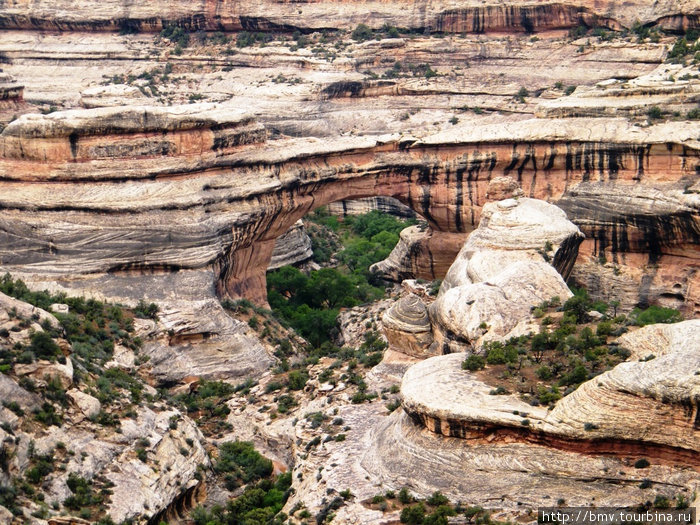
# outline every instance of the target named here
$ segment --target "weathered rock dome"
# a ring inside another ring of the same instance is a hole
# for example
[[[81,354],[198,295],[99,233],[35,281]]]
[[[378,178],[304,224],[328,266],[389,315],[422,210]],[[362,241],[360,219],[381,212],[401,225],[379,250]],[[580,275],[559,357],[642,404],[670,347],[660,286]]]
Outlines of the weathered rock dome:
[[[562,278],[573,265],[583,235],[562,210],[549,203],[527,198],[506,200],[485,204],[478,228],[470,235],[444,279],[438,299],[431,305],[429,311],[433,325],[435,342],[440,348],[434,353],[446,353],[480,345],[482,340],[505,338],[528,332],[531,308],[556,296],[564,300],[572,295]]]
[[[432,340],[431,327],[427,308],[421,299],[416,295],[412,293],[398,301],[385,313],[382,319],[386,336],[392,349],[402,353],[416,357],[426,357],[433,354],[428,350]]]

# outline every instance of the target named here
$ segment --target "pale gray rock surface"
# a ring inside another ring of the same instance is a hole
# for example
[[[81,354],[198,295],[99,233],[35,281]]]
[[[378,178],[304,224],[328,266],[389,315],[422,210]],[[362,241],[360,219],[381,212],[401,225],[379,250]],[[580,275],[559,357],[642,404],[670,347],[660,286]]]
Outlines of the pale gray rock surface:
[[[172,333],[166,342],[147,343],[142,351],[150,357],[151,373],[157,382],[166,383],[176,382],[188,376],[199,376],[208,380],[234,379],[252,375],[258,375],[269,368],[273,361],[269,353],[246,324],[229,316],[217,300],[210,299],[199,301],[184,301],[163,306],[158,315],[166,333]]]
[[[412,209],[394,198],[377,196],[350,200],[344,200],[331,203],[327,205],[328,211],[332,214],[340,216],[355,215],[360,215],[368,213],[375,210],[398,217],[412,218],[417,215]]]
[[[547,434],[551,443],[558,438],[581,441],[581,450],[585,450],[588,442],[611,443],[610,447],[615,448],[615,442],[649,447],[649,455],[662,455],[677,449],[679,458],[688,457],[700,448],[700,437],[697,431],[693,404],[700,394],[700,355],[697,340],[685,342],[681,338],[697,327],[697,322],[689,321],[674,325],[652,326],[674,344],[661,350],[661,355],[648,361],[627,361],[585,382],[572,393],[558,401],[553,410],[542,407],[532,407],[515,395],[490,395],[491,388],[460,367],[465,354],[455,354],[432,357],[409,368],[403,377],[401,389],[403,406],[408,413],[419,419],[432,431],[449,436],[466,437],[479,434],[480,429],[506,427],[538,435]],[[643,331],[648,335],[650,327]]]
[[[101,404],[99,400],[88,394],[76,389],[72,389],[67,391],[66,395],[75,405],[85,417],[90,418],[98,415],[101,409]]]
[[[276,269],[286,265],[291,265],[304,262],[312,257],[313,253],[311,241],[304,228],[303,223],[300,219],[284,234],[276,239],[274,248],[268,269],[268,271]]]
[[[52,328],[60,328],[60,325],[57,319],[51,313],[19,300],[0,292],[0,310],[9,311],[14,309],[17,315],[27,318],[37,317],[40,322],[48,322]]]
[[[47,383],[47,378],[58,380],[62,388],[67,389],[72,385],[74,369],[71,358],[67,358],[65,364],[41,360],[26,364],[14,364],[14,373],[21,377],[25,376],[30,378],[39,386],[45,386]]]
[[[517,198],[488,203],[484,206],[479,227],[471,233],[443,280],[438,298],[429,308],[435,342],[433,354],[479,347],[485,341],[525,334],[528,327],[532,308],[554,297],[565,300],[572,295],[555,266],[563,271],[572,266],[577,254],[577,248],[583,236],[576,226],[568,220],[564,212],[552,204],[528,198]],[[504,181],[496,181],[500,188]]]
[[[4,374],[0,374],[0,399],[9,403],[14,402],[24,409],[29,409],[39,405],[41,399],[36,395],[29,392],[21,387],[11,378]]]
[[[360,463],[377,486],[397,490],[404,486],[414,493],[427,498],[437,489],[454,501],[524,514],[541,506],[553,506],[559,498],[571,505],[590,506],[626,506],[633,502],[642,503],[648,499],[648,491],[639,490],[639,471],[630,467],[623,459],[612,456],[595,456],[559,450],[544,446],[520,443],[471,442],[463,439],[440,436],[416,424],[402,411],[396,411],[389,418],[370,427],[368,440],[372,445],[367,447]],[[681,486],[690,494],[700,485],[697,473],[692,470],[654,464],[643,476],[656,480],[664,480],[664,484],[655,484],[655,488],[672,497]],[[678,487],[670,487],[665,483],[673,483]]]
[[[583,236],[575,225],[567,219],[566,213],[558,207],[543,201],[526,198],[504,200],[486,204],[482,210],[481,221],[478,228],[472,232],[443,280],[441,293],[454,286],[484,281],[493,277],[513,261],[525,260],[554,261],[554,265],[564,254],[557,254],[564,245],[581,241]],[[575,260],[575,252],[573,257],[569,256],[562,266],[566,267]]]
[[[640,360],[654,356],[662,356],[685,347],[690,352],[700,352],[700,320],[696,319],[672,324],[653,324],[629,332],[621,336],[616,340],[617,344],[631,352],[629,360]]]

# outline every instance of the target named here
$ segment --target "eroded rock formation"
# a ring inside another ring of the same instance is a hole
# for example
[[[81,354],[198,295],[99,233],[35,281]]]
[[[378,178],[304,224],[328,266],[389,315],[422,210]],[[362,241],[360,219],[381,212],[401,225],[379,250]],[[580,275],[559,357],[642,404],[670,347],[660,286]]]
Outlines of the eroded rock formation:
[[[286,265],[290,265],[303,262],[309,260],[313,255],[312,245],[309,237],[306,233],[302,221],[297,221],[286,233],[277,238],[268,269],[272,270]]]
[[[383,316],[383,328],[391,349],[414,357],[423,358],[432,355],[430,348],[433,338],[428,311],[425,305],[417,295],[410,293],[394,304]]]
[[[424,216],[430,225],[424,245],[429,254],[417,276],[433,278],[444,272],[462,237],[477,224],[490,178],[498,174],[516,176],[526,194],[555,200],[560,199],[573,220],[589,226],[597,240],[612,215],[623,224],[631,220],[620,206],[602,216],[582,206],[585,201],[568,197],[589,188],[594,193],[615,188],[622,195],[647,192],[649,186],[668,180],[680,190],[651,204],[646,223],[658,230],[674,216],[683,217],[684,236],[665,236],[653,254],[641,252],[658,260],[678,249],[685,249],[694,268],[697,198],[683,194],[682,186],[699,162],[694,140],[697,126],[690,125],[680,131],[668,123],[641,130],[619,120],[581,122],[532,120],[507,126],[471,127],[412,141],[392,136],[347,138],[319,141],[312,139],[284,139],[275,141],[274,148],[261,148],[266,132],[248,116],[228,106],[195,105],[179,108],[106,108],[21,117],[9,125],[0,136],[0,170],[5,180],[1,201],[3,208],[0,256],[3,268],[30,273],[61,274],[80,272],[158,271],[214,265],[220,296],[243,296],[265,302],[264,270],[268,265],[276,239],[312,208],[337,200],[371,194],[394,196]],[[627,242],[624,246],[632,252],[635,243]]]
[[[698,379],[694,374],[698,365],[696,348],[676,348],[674,352],[647,362],[626,362],[583,384],[573,393],[559,401],[553,410],[531,406],[514,395],[496,396],[490,394],[491,388],[462,369],[463,353],[435,357],[412,366],[405,374],[402,383],[403,406],[409,415],[435,433],[476,441],[505,442],[517,441],[538,443],[565,450],[605,454],[647,454],[663,461],[697,465],[696,452],[700,446],[700,435],[696,426]]]
[[[484,340],[503,339],[527,332],[532,319],[529,311],[537,305],[554,297],[564,300],[572,295],[560,274],[567,275],[576,259],[578,246],[584,237],[576,226],[568,221],[563,211],[551,204],[527,198],[511,199],[486,204],[483,209],[479,227],[471,233],[443,280],[438,298],[430,307],[436,346],[444,353],[466,346],[478,347]]]
[[[351,2],[336,5],[317,2],[308,4],[301,11],[292,4],[267,2],[235,4],[226,0],[212,0],[199,4],[176,3],[163,1],[125,6],[115,0],[104,2],[90,1],[83,4],[84,9],[76,10],[68,0],[56,2],[35,2],[30,6],[21,4],[5,7],[0,22],[2,28],[22,29],[122,31],[160,31],[169,21],[191,30],[288,30],[297,28],[318,30],[332,28],[351,29],[361,22],[370,22],[375,28],[387,24],[399,27],[461,33],[506,32],[528,32],[566,28],[585,23],[591,26],[630,27],[637,20],[647,23],[656,22],[671,29],[697,26],[698,7],[693,1],[676,2],[669,0],[651,3],[640,0],[625,3],[622,8],[607,2],[580,0],[573,2],[550,1],[523,5],[517,2],[469,2],[458,5],[448,2],[438,2],[427,7],[410,1],[392,5],[375,1],[367,3]],[[369,20],[364,12],[372,12]]]

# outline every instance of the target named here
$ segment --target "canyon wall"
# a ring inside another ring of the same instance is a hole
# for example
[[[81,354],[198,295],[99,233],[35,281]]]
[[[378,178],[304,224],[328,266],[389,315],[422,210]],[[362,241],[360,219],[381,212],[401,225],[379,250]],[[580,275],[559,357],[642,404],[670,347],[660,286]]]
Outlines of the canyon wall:
[[[134,271],[168,271],[214,265],[219,277],[217,287],[220,296],[245,296],[259,302],[265,302],[265,274],[276,240],[300,218],[319,206],[339,200],[378,195],[395,197],[428,221],[436,256],[427,261],[419,277],[442,277],[462,243],[438,241],[441,235],[467,234],[477,225],[490,178],[506,175],[517,180],[527,196],[558,202],[587,236],[582,253],[598,257],[607,254],[622,265],[628,257],[663,266],[664,257],[684,256],[689,270],[698,268],[698,197],[688,188],[700,168],[700,146],[696,139],[700,125],[690,124],[680,131],[671,123],[639,129],[621,120],[529,120],[505,126],[461,126],[419,140],[396,136],[283,139],[265,142],[265,129],[233,107],[202,104],[171,108],[140,107],[74,110],[43,115],[26,115],[9,124],[0,137],[0,175],[3,179],[0,261],[4,269],[29,273],[59,274]],[[683,305],[693,310],[698,304],[691,275],[683,290],[668,292],[683,295]]]
[[[208,0],[186,3],[163,0],[134,4],[111,0],[100,2],[93,0],[83,1],[79,10],[69,0],[43,1],[4,3],[0,18],[0,28],[75,31],[82,30],[136,32],[160,31],[167,23],[176,23],[187,30],[272,31],[300,29],[315,30],[339,28],[352,30],[358,23],[368,23],[378,28],[386,24],[423,31],[468,32],[529,32],[574,27],[580,24],[607,26],[612,28],[629,27],[638,20],[644,23],[656,22],[671,29],[697,27],[700,19],[700,8],[691,0],[654,2],[635,0],[619,5],[613,1],[595,2],[588,0],[530,2],[455,2],[447,0],[428,3],[407,0],[391,3],[368,0],[299,3],[290,1],[253,3],[227,0]]]

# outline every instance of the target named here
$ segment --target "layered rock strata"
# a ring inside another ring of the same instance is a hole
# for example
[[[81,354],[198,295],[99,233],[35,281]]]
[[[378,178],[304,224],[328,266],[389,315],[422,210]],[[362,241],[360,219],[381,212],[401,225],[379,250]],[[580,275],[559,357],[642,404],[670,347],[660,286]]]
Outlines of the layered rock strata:
[[[531,442],[565,450],[597,454],[644,455],[660,462],[679,463],[700,467],[696,451],[700,449],[700,431],[697,424],[697,399],[700,380],[695,373],[700,365],[698,348],[680,348],[647,362],[626,362],[581,385],[576,391],[559,401],[553,410],[531,406],[514,395],[502,396],[490,395],[491,388],[462,369],[463,353],[434,357],[412,366],[404,376],[401,389],[404,409],[414,420],[435,433],[480,442]]]
[[[69,1],[49,2],[45,0],[27,5],[22,4],[5,7],[0,18],[0,27],[7,29],[87,30],[135,32],[142,31],[160,31],[166,24],[173,22],[189,30],[287,30],[296,29],[317,30],[337,28],[352,29],[361,22],[367,22],[378,28],[386,25],[431,31],[464,33],[505,32],[530,32],[573,27],[584,23],[591,26],[630,27],[636,22],[655,23],[673,30],[697,26],[698,8],[692,1],[676,2],[669,0],[652,3],[640,0],[625,3],[622,8],[610,2],[591,2],[587,0],[564,2],[552,0],[530,4],[514,2],[468,2],[460,4],[444,1],[426,6],[409,1],[389,5],[381,2],[309,3],[301,11],[293,4],[265,2],[254,4],[237,4],[224,0],[209,1],[195,4],[159,2],[127,6],[114,0],[104,2],[88,1],[77,11]],[[369,19],[364,12],[372,12]]]
[[[11,75],[4,73],[2,69],[0,69],[0,109],[3,109],[15,107],[17,103],[21,103],[23,99],[23,86],[17,83]]]
[[[328,202],[371,194],[395,197],[421,214],[430,224],[420,251],[419,277],[433,278],[445,272],[462,239],[478,222],[490,178],[500,174],[516,176],[526,194],[558,201],[583,185],[595,192],[612,189],[626,195],[665,181],[680,188],[695,172],[698,163],[697,125],[691,123],[680,131],[671,123],[640,129],[619,120],[572,121],[525,121],[506,126],[461,127],[419,140],[390,136],[276,140],[273,147],[262,147],[266,132],[248,116],[229,106],[196,105],[172,108],[105,108],[23,116],[9,125],[0,136],[0,174],[6,180],[0,202],[3,206],[0,257],[3,268],[33,273],[60,274],[79,272],[165,271],[214,265],[219,295],[265,301],[265,271],[277,238],[309,211]],[[665,236],[657,251],[659,257],[683,249],[693,269],[698,249],[693,234],[698,204],[692,193],[685,198],[682,190],[664,201],[669,205],[651,209],[647,222],[653,230],[679,214],[684,217],[685,236]],[[620,223],[631,219],[619,207],[612,212]],[[580,208],[567,209],[575,222]]]
[[[310,259],[313,255],[312,245],[311,240],[305,231],[303,224],[300,219],[286,233],[276,239],[268,270],[272,270],[287,265],[301,263]]]
[[[436,434],[417,424],[403,411],[395,411],[390,417],[368,428],[365,453],[361,456],[362,474],[369,475],[376,485],[397,490],[404,486],[427,498],[437,489],[452,499],[468,504],[508,512],[503,518],[521,515],[528,521],[536,519],[533,511],[542,506],[551,506],[561,499],[570,505],[591,506],[626,506],[647,502],[651,491],[640,489],[640,477],[650,479],[655,491],[671,499],[680,492],[689,499],[699,484],[697,471],[683,467],[675,467],[652,459],[652,466],[642,474],[631,465],[641,456],[647,457],[648,452],[610,455],[587,455],[582,445],[576,450],[563,450],[539,444],[520,442],[516,439],[502,440],[468,440]]]
[[[197,376],[207,380],[234,380],[250,376],[257,377],[272,365],[273,359],[255,335],[245,323],[229,316],[215,299],[193,302],[179,301],[162,309],[159,316],[165,331],[170,334],[166,341],[156,341],[145,344],[143,352],[149,356],[149,362],[152,366],[151,375],[160,385],[170,385],[175,384],[189,377]]]
[[[370,197],[352,200],[345,200],[328,204],[328,211],[332,214],[340,216],[357,215],[368,213],[375,210],[399,217],[403,217],[412,218],[416,216],[414,211],[396,199],[389,197]]]
[[[672,352],[676,349],[685,347],[697,351],[700,347],[700,320],[693,320],[675,324],[653,324],[627,333],[615,340],[618,345],[630,351],[630,360],[639,360],[648,359],[652,356],[661,356]]]
[[[433,340],[431,327],[427,309],[425,305],[417,295],[411,293],[396,302],[382,317],[384,333],[389,343],[390,349],[418,358],[424,358],[434,354],[429,349]]]

